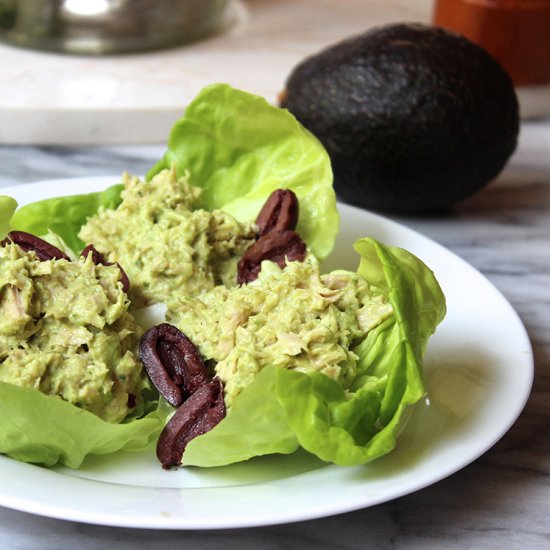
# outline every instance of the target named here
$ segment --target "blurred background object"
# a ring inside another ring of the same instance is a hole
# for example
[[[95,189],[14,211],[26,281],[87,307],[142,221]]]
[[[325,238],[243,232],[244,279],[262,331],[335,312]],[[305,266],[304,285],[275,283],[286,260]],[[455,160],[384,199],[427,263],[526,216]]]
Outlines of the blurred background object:
[[[435,0],[432,20],[435,25],[460,33],[484,48],[501,63],[516,85],[523,118],[534,118],[550,115],[550,0]]]
[[[20,46],[67,53],[88,54],[101,54],[149,50],[176,45],[195,40],[216,31],[219,26],[227,0],[0,0],[0,40]]]
[[[397,22],[431,22],[436,0],[224,0],[225,5],[214,29],[197,40],[165,48],[142,45],[143,49],[112,52],[108,55],[65,54],[43,48],[21,48],[0,38],[0,58],[2,62],[0,81],[0,144],[123,144],[164,142],[172,124],[181,114],[190,100],[206,85],[216,82],[225,82],[233,86],[263,96],[274,104],[291,69],[304,58],[329,45],[377,26]],[[550,84],[533,86],[520,86],[519,97],[522,116],[550,115]],[[25,0],[34,6],[28,17],[38,12],[45,0]],[[11,11],[3,8],[0,26],[8,24]],[[79,0],[79,4],[89,7],[107,0]],[[177,16],[175,12],[159,24],[176,24]],[[210,0],[197,0],[189,4],[206,6]],[[14,5],[15,0],[0,0],[0,6]],[[132,0],[132,6],[141,6],[141,0]],[[162,6],[164,0],[158,0],[149,4]],[[184,0],[173,1],[179,6],[187,5]]]
[[[517,85],[527,85],[550,83],[550,0],[436,0],[433,19],[435,24],[459,33],[485,48],[491,55],[499,61]]]

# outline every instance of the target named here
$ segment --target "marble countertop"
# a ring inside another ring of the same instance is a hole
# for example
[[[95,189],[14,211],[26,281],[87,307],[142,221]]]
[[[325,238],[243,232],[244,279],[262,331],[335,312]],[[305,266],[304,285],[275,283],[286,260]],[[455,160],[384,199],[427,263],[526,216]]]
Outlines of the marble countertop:
[[[452,250],[479,269],[512,303],[526,326],[534,349],[536,369],[533,391],[523,413],[506,435],[490,450],[472,464],[448,478],[410,495],[366,509],[323,519],[270,527],[215,531],[175,531],[137,530],[81,524],[36,516],[0,507],[0,549],[79,547],[83,550],[106,546],[118,548],[168,548],[227,549],[248,547],[261,549],[290,548],[310,549],[359,548],[548,548],[550,544],[549,516],[550,512],[550,330],[550,158],[550,122],[524,122],[518,151],[497,181],[444,214],[428,217],[394,217],[398,221],[423,233]],[[131,145],[112,147],[52,147],[0,146],[0,188],[44,179],[121,173],[125,168],[135,173],[144,173],[164,150],[163,145]]]
[[[95,56],[67,55],[29,50],[0,43],[0,58],[3,62],[0,83],[0,144],[107,143],[114,144],[145,143],[164,139],[173,122],[203,86],[216,82],[226,82],[237,88],[258,94],[274,103],[292,69],[307,56],[341,40],[372,27],[398,21],[430,22],[434,0],[323,0],[319,10],[320,0],[229,0],[225,23],[219,33],[186,46],[129,55]],[[517,89],[522,115],[526,117],[550,112],[550,85],[536,87],[522,86]]]
[[[0,43],[0,57],[4,63],[0,83],[0,143],[50,144],[53,136],[49,128],[56,126],[55,143],[143,143],[164,139],[173,122],[199,90],[213,82],[224,82],[275,101],[290,70],[305,57],[330,44],[374,26],[394,21],[429,21],[433,0],[324,0],[319,10],[319,0],[230,0],[220,31],[204,39],[184,46],[127,55],[96,56],[66,55],[22,49]]]

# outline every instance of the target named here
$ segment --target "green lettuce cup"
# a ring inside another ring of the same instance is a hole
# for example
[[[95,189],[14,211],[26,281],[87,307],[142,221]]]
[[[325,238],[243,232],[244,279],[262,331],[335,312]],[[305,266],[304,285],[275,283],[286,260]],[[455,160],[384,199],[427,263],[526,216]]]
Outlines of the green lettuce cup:
[[[17,202],[12,198],[4,195],[0,195],[0,239],[4,238],[10,229],[10,221],[17,207]]]
[[[394,314],[369,332],[353,350],[358,356],[357,370],[349,390],[345,390],[338,382],[320,373],[305,373],[267,365],[233,402],[230,414],[211,431],[190,441],[183,455],[183,465],[220,466],[249,459],[255,456],[277,453],[289,454],[301,447],[325,461],[345,466],[363,464],[388,453],[394,448],[403,423],[405,410],[423,397],[425,393],[422,367],[422,359],[428,340],[444,317],[446,311],[445,298],[433,273],[423,262],[408,251],[367,238],[356,241],[354,247],[361,257],[358,273],[391,303]]]
[[[339,219],[333,187],[330,160],[322,145],[286,110],[270,105],[265,99],[233,88],[224,84],[216,84],[203,89],[190,104],[171,130],[165,155],[146,175],[149,180],[163,169],[175,167],[178,176],[188,175],[190,184],[202,189],[200,207],[208,210],[221,209],[243,222],[253,221],[271,192],[279,188],[289,188],[295,192],[300,202],[300,213],[297,231],[316,257],[323,259],[331,252],[339,229]],[[41,235],[54,231],[72,250],[79,251],[86,245],[78,237],[78,232],[87,219],[101,208],[116,208],[120,202],[121,185],[115,185],[102,192],[48,199],[23,206],[17,210],[11,221],[11,228]]]
[[[202,189],[201,208],[224,210],[245,222],[253,221],[270,192],[281,187],[293,189],[301,202],[299,231],[313,253],[322,259],[332,250],[339,224],[329,158],[320,143],[285,110],[269,105],[264,99],[223,85],[213,85],[203,90],[189,106],[170,134],[167,153],[148,174],[149,179],[165,167],[173,168],[181,175],[187,174],[191,184]],[[56,397],[43,394],[33,388],[20,388],[7,383],[0,383],[0,452],[20,460],[47,465],[59,463],[77,469],[87,455],[111,453],[121,449],[143,449],[159,434],[163,423],[163,416],[155,410],[142,417],[130,416],[119,424],[112,424]],[[0,237],[4,237],[9,230],[25,231],[61,243],[76,257],[86,244],[77,235],[87,219],[102,209],[115,209],[121,202],[122,185],[114,185],[101,192],[52,198],[25,205],[16,210],[16,202],[9,197],[0,197]],[[158,395],[146,396],[145,410],[152,411],[156,406]]]
[[[332,250],[339,225],[330,159],[320,142],[287,111],[269,104],[265,99],[233,88],[225,84],[215,84],[203,89],[187,108],[184,115],[172,128],[168,141],[168,148],[162,160],[154,166],[148,174],[148,179],[163,169],[175,166],[179,176],[188,173],[190,184],[202,188],[203,206],[209,210],[220,208],[242,222],[253,221],[271,192],[279,188],[289,188],[295,192],[300,202],[300,213],[297,231],[318,259],[324,259]]]

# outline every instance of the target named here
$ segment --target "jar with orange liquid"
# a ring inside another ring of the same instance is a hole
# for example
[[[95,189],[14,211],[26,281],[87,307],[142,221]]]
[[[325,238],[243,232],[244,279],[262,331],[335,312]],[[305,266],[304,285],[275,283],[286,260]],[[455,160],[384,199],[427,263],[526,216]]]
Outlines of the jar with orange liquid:
[[[523,117],[550,113],[550,0],[435,0],[433,16],[433,24],[460,33],[484,48],[498,60],[512,78],[520,96]]]

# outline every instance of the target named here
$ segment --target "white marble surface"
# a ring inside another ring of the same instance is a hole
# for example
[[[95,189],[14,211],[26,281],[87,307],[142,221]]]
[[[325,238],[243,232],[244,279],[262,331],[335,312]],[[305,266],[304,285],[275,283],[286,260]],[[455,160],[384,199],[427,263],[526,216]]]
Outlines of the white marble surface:
[[[173,122],[202,87],[213,82],[224,82],[262,96],[274,102],[292,68],[304,57],[348,36],[362,32],[373,26],[395,21],[429,21],[433,0],[239,0],[230,0],[223,31],[203,40],[181,47],[137,54],[96,57],[37,52],[0,44],[0,58],[3,68],[0,80],[0,143],[141,143],[164,138]]]
[[[401,217],[397,220],[422,232],[454,251],[482,271],[513,304],[527,327],[535,351],[536,371],[533,392],[522,415],[503,439],[477,461],[450,477],[416,493],[371,508],[324,519],[271,527],[216,531],[163,531],[123,529],[66,522],[0,508],[0,548],[13,549],[104,548],[218,548],[299,549],[372,548],[542,549],[550,547],[550,429],[550,154],[550,126],[550,121],[523,124],[520,147],[507,168],[497,181],[447,212],[429,217]],[[164,150],[163,145],[115,147],[0,147],[0,187],[43,179],[119,173],[126,169],[136,173],[144,173]]]
[[[224,82],[275,101],[293,67],[305,57],[349,36],[363,32],[371,27],[392,22],[430,21],[434,0],[265,0],[231,0],[224,31],[201,41],[181,47],[132,55],[119,55],[100,57],[75,56],[27,50],[0,43],[2,70],[0,77],[0,144],[144,143],[164,139],[171,125],[201,88],[213,82]],[[522,115],[550,113],[550,85],[542,87],[524,87],[518,90]]]

